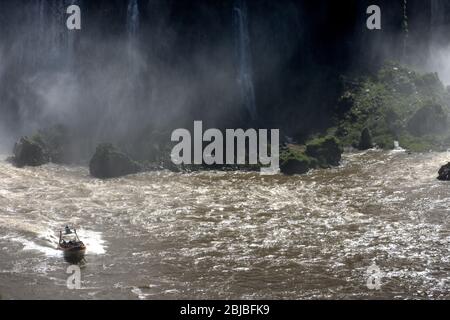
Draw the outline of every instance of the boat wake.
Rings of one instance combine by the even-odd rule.
[[[20,244],[23,246],[22,251],[33,251],[41,253],[48,257],[62,257],[62,252],[57,249],[59,239],[57,235],[53,234],[52,230],[48,230],[40,234],[35,234],[35,240],[31,240],[27,237],[17,235],[17,230],[12,234],[4,236],[0,239]],[[106,253],[106,243],[102,237],[102,233],[90,230],[83,229],[79,229],[78,234],[85,244],[87,248],[86,253],[89,255],[102,255]]]
[[[88,230],[81,228],[82,229],[77,229],[77,232],[80,238],[86,246],[86,254],[100,255],[105,254],[107,246],[106,245],[106,241],[102,239],[102,234],[103,233],[90,230]]]

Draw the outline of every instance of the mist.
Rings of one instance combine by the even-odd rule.
[[[122,5],[105,5],[109,15],[116,15],[120,18],[110,30],[105,30],[107,24],[95,19],[104,13],[93,6],[82,10],[82,31],[69,31],[65,26],[66,15],[64,1],[42,1],[23,1],[26,6],[2,5],[10,13],[5,23],[9,28],[8,37],[2,37],[0,49],[1,62],[0,66],[2,102],[1,143],[7,150],[18,136],[31,134],[42,128],[58,125],[68,128],[80,147],[90,150],[98,143],[104,141],[126,144],[146,134],[150,144],[153,132],[164,132],[179,126],[187,125],[198,116],[217,124],[217,119],[225,119],[229,113],[234,118],[233,110],[238,94],[234,65],[232,28],[227,38],[205,46],[201,45],[188,52],[180,44],[180,36],[165,20],[164,11],[152,13],[159,16],[158,23],[149,31],[142,19],[152,7],[144,1],[123,1]],[[75,4],[79,1],[68,1]]]
[[[18,2],[0,1],[0,24],[4,34],[0,39],[1,146],[8,151],[19,136],[33,134],[37,130],[58,124],[68,127],[78,152],[89,154],[97,143],[107,141],[131,148],[141,148],[135,142],[169,139],[171,130],[192,125],[193,120],[203,120],[207,126],[220,128],[257,127],[281,128],[288,135],[301,136],[327,127],[333,118],[332,109],[339,94],[339,79],[342,74],[351,74],[376,67],[386,59],[402,60],[429,71],[438,71],[444,83],[450,83],[449,43],[444,37],[446,30],[446,5],[438,1],[409,1],[405,10],[403,1],[383,3],[383,28],[379,33],[365,30],[367,1],[351,1],[344,7],[329,0],[315,4],[305,1],[284,0],[277,3],[270,1],[197,1],[190,3],[156,0],[92,1],[24,0]],[[71,4],[80,4],[82,15],[82,30],[69,31],[65,26],[67,15],[64,10]],[[405,59],[402,45],[405,34],[402,26],[404,8],[408,18],[409,60]]]

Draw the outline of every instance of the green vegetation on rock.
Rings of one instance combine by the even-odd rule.
[[[375,146],[382,149],[394,149],[396,140],[403,148],[413,152],[420,152],[446,149],[450,144],[449,115],[450,94],[441,82],[435,73],[422,74],[395,63],[388,62],[377,73],[367,77],[354,80],[344,79],[344,89],[340,98],[337,102],[336,119],[336,125],[327,130],[327,136],[311,140],[303,145],[288,145],[281,151],[281,171],[286,174],[304,173],[313,168],[325,168],[338,165],[341,158],[342,146],[365,150]]]
[[[40,130],[35,134],[30,137],[25,136],[20,138],[18,142],[16,143],[13,151],[14,155],[13,160],[12,158],[13,163],[19,167],[28,166],[39,166],[49,162],[58,163],[70,163],[72,156],[69,151],[71,142],[67,130],[62,126],[54,126],[46,129]]]
[[[97,146],[97,148],[89,164],[90,174],[95,177],[104,179],[107,178],[114,178],[137,173],[141,170],[141,166],[137,162],[133,161],[130,157],[116,149],[112,144],[104,143]]]
[[[435,73],[421,74],[407,68],[394,63],[386,63],[375,75],[362,79],[349,81],[344,79],[345,89],[337,104],[337,125],[328,131],[337,136],[345,146],[360,147],[362,134],[365,129],[370,131],[373,143],[378,147],[384,149],[393,149],[394,141],[398,141],[402,147],[411,151],[418,151],[439,150],[448,145],[450,135],[448,121],[450,95]]]
[[[393,149],[397,140],[402,148],[415,152],[447,149],[450,145],[449,115],[450,92],[444,86],[435,73],[422,74],[392,62],[385,64],[377,73],[358,79],[343,79],[343,88],[342,93],[336,104],[335,120],[333,125],[311,137],[305,133],[301,138],[302,145],[286,144],[280,151],[280,170],[286,174],[301,174],[315,168],[327,168],[339,165],[344,146],[365,150],[374,147],[385,149]],[[211,170],[258,170],[260,165],[198,165],[176,166],[171,162],[170,155],[173,143],[168,141],[169,132],[159,133],[152,131],[143,135],[139,142],[131,146],[119,144],[127,153],[122,153],[110,144],[99,145],[92,159],[90,165],[92,175],[103,178],[119,176],[137,172],[144,168],[148,170],[165,168],[174,171]],[[67,163],[73,158],[71,145],[73,138],[64,127],[56,126],[39,132],[33,136],[21,138],[14,149],[14,163],[19,166],[37,166],[48,162]],[[126,155],[130,153],[139,164]]]
[[[368,128],[364,128],[361,134],[360,140],[358,145],[358,149],[363,150],[365,150],[369,149],[373,147],[373,142],[371,133],[369,129]]]
[[[422,136],[428,134],[439,134],[445,132],[447,129],[448,123],[447,118],[447,114],[441,105],[432,102],[417,110],[407,124],[407,128],[409,132],[416,136]]]
[[[280,168],[281,172],[288,175],[299,174],[303,174],[308,172],[312,166],[314,168],[316,164],[313,159],[312,159],[305,154],[305,147],[297,145],[288,145],[282,149],[280,155]]]
[[[314,139],[306,145],[306,155],[312,158],[317,160],[317,165],[322,168],[327,168],[331,166],[335,166],[339,165],[343,151],[342,146],[341,148],[339,141],[335,137],[331,136],[326,136],[326,137]]]
[[[311,169],[320,168],[327,168],[339,165],[343,151],[343,150],[338,140],[332,136],[324,136],[326,137],[317,138],[310,141],[305,145],[299,145],[289,144],[281,150],[280,157],[280,168],[281,172],[288,175],[297,174],[302,174],[307,172]]]
[[[39,166],[45,164],[49,162],[49,157],[45,149],[45,146],[35,139],[27,137],[21,137],[19,141],[15,144],[13,152],[14,154],[12,161],[17,167],[32,166]]]

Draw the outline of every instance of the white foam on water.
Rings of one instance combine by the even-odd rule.
[[[101,255],[106,253],[106,248],[107,248],[105,240],[102,239],[102,234],[103,233],[90,230],[82,229],[77,229],[77,233],[80,239],[86,246],[86,253],[88,254],[92,254]]]
[[[49,230],[42,227],[29,221],[22,221],[20,220],[16,221],[12,218],[2,217],[2,221],[1,225],[5,226],[15,231],[12,233],[1,238],[3,239],[18,243],[22,245],[24,251],[36,251],[42,253],[48,257],[57,257],[61,256],[61,252],[57,249],[58,241],[57,237],[50,232]],[[36,240],[34,241],[21,235],[24,233],[36,234]]]
[[[105,242],[102,238],[102,233],[100,232],[79,228],[81,229],[77,229],[77,233],[80,239],[86,246],[86,253],[89,254],[100,255],[106,253],[106,247]],[[42,233],[41,233],[39,237],[49,242],[53,246],[57,247],[59,240],[59,236],[56,236],[55,232],[49,229]]]
[[[59,240],[59,236],[56,236],[57,232],[50,229],[44,229],[36,226],[32,228],[21,228],[18,230],[25,230],[29,232],[31,231],[36,234],[36,240],[33,241],[21,236],[11,235],[7,235],[1,238],[22,244],[24,251],[37,251],[42,253],[49,257],[60,257],[62,253],[61,251],[57,249]],[[102,238],[102,233],[90,230],[81,229],[77,229],[77,233],[80,239],[86,246],[86,253],[89,254],[100,255],[106,253],[106,247],[105,242]],[[25,224],[23,223],[19,226],[31,226],[31,224]]]
[[[394,141],[394,149],[390,151],[392,152],[390,153],[405,152],[406,150],[400,146],[399,141]]]
[[[145,296],[139,288],[135,287],[130,291],[133,293],[138,296],[138,298],[142,300],[145,299]]]
[[[40,245],[34,242],[29,240],[22,237],[15,237],[13,238],[9,238],[9,240],[19,243],[23,244],[23,250],[26,251],[37,251],[42,253],[49,257],[60,257],[62,254],[62,252],[55,248]]]

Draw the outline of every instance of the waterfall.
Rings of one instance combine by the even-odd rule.
[[[138,97],[142,84],[139,79],[142,74],[142,57],[140,53],[139,41],[140,15],[138,0],[128,0],[127,10],[126,25],[127,38],[126,41],[126,54],[127,72],[125,76],[126,81],[123,90],[123,96],[128,98],[128,103],[132,105],[133,111],[136,112],[139,105],[139,97]],[[129,106],[125,107],[129,109]]]
[[[132,38],[136,36],[139,28],[139,9],[137,0],[129,0],[128,4],[127,13],[127,29],[128,35],[131,39]]]
[[[405,148],[404,150],[400,145],[399,141],[394,141],[394,150],[393,148],[392,152],[405,152]]]
[[[33,65],[41,63],[46,64],[50,64],[56,67],[65,66],[71,66],[74,55],[75,31],[69,31],[66,26],[66,21],[67,17],[66,10],[69,5],[78,3],[78,0],[39,0],[35,2],[35,17],[37,17],[35,30],[33,35],[35,44],[34,49],[26,54],[32,55],[29,58]]]
[[[57,61],[63,60],[66,53],[67,46],[68,32],[67,28],[65,27],[66,19],[66,9],[64,1],[50,1],[49,23],[50,25],[47,30],[49,42],[49,49],[53,58]]]
[[[250,37],[248,27],[248,21],[247,6],[245,0],[236,0],[233,9],[233,20],[235,40],[236,57],[238,66],[238,82],[241,92],[244,105],[252,120],[256,120],[256,109],[254,88],[252,76],[252,63],[251,58]]]
[[[137,50],[137,37],[139,29],[139,8],[137,0],[128,0],[126,25],[128,46],[127,49],[127,57],[129,68],[129,76],[134,76],[139,72]]]
[[[431,39],[432,45],[437,42],[438,42],[441,35],[441,30],[445,23],[445,1],[447,0],[431,0],[431,22],[430,20],[431,27],[430,25]]]
[[[33,26],[32,30],[26,29],[21,33],[25,36],[18,40],[17,51],[17,56],[18,62],[24,69],[28,67],[29,68],[38,69],[41,62],[46,54],[48,54],[46,43],[47,38],[45,36],[47,23],[46,18],[46,13],[48,5],[47,1],[41,0],[37,0],[31,10],[25,11],[23,19],[26,21],[33,21]]]
[[[402,24],[403,38],[402,55],[402,59],[407,62],[408,48],[409,31],[408,18],[408,5],[407,0],[403,0],[403,13]]]
[[[38,59],[44,55],[45,54],[44,49],[45,38],[46,26],[46,1],[40,0],[36,2],[37,6],[36,11],[37,9],[38,15],[38,22],[37,20],[38,25],[36,29],[37,33],[38,33],[36,37],[34,38],[38,41],[36,48],[41,49],[37,51],[38,58],[33,59],[33,65],[36,65]]]
[[[72,68],[75,58],[75,48],[77,35],[80,33],[77,31],[71,30],[67,30],[68,33],[67,38],[67,60],[69,68]],[[76,5],[81,6],[82,0],[66,0],[66,8],[70,6],[71,5]]]
[[[447,0],[431,0],[430,34],[429,47],[428,69],[433,72],[439,72],[439,75],[444,84],[450,84],[450,61],[449,57],[450,51],[450,43],[448,42],[448,38],[446,34],[446,22]]]

